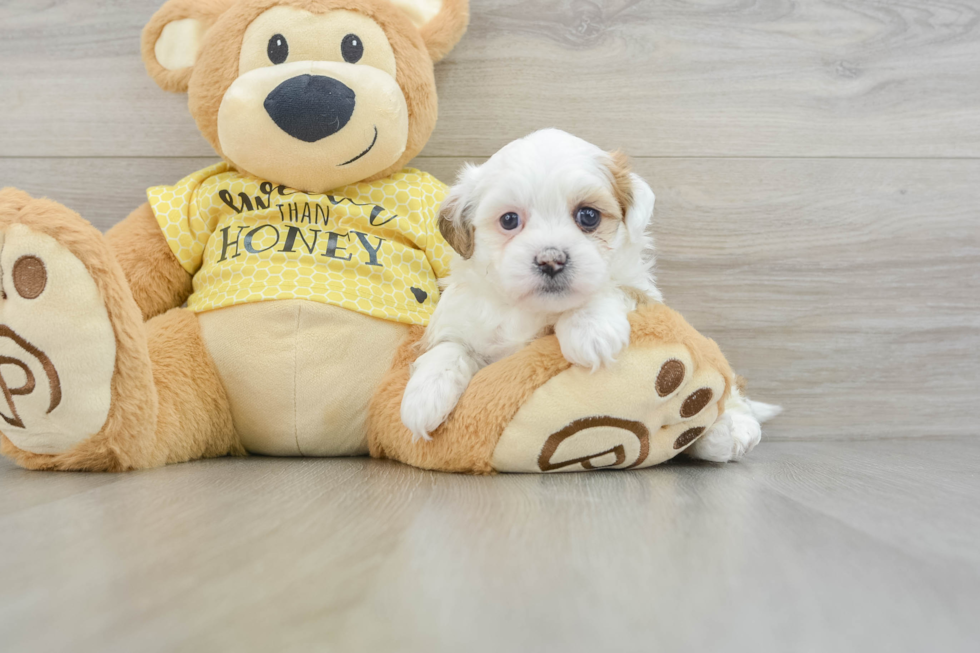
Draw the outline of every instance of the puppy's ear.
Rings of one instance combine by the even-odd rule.
[[[439,229],[444,238],[462,258],[469,259],[473,254],[475,247],[475,227],[472,221],[472,210],[471,193],[473,184],[478,168],[474,166],[468,165],[460,173],[456,185],[451,188],[449,193],[441,205],[438,223]]]
[[[630,238],[635,242],[641,242],[644,237],[646,231],[652,220],[655,202],[655,195],[649,185],[640,177],[634,173],[630,173],[630,177],[632,189],[632,202],[625,215],[625,221]]]
[[[393,4],[405,12],[419,30],[433,61],[437,62],[450,52],[466,31],[469,20],[469,0],[388,0]]]
[[[655,196],[649,185],[637,175],[631,172],[631,166],[628,157],[620,151],[610,152],[609,169],[613,182],[614,192],[621,207],[628,235],[633,242],[641,242],[652,219],[655,201]]]
[[[200,50],[208,30],[221,15],[233,4],[236,0],[168,0],[153,16],[142,32],[141,45],[142,57],[148,73],[162,89],[173,92],[185,92]]]

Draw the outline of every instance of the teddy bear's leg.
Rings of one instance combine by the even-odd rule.
[[[714,342],[700,335],[673,310],[658,304],[644,307],[631,316],[631,345],[620,354],[616,364],[594,373],[565,361],[555,336],[539,339],[517,354],[483,369],[475,376],[448,421],[433,433],[433,441],[413,444],[407,430],[398,423],[398,402],[408,377],[407,362],[414,356],[408,344],[379,389],[372,411],[372,452],[430,469],[484,473],[496,471],[525,472],[585,471],[605,468],[626,469],[650,466],[671,458],[689,448],[718,418],[731,389],[732,372]]]
[[[148,346],[158,404],[155,438],[154,464],[170,464],[205,458],[246,454],[233,425],[230,402],[213,359],[206,346],[197,315],[185,309],[174,309],[146,323]]]
[[[19,464],[32,469],[111,471],[145,468],[207,455],[237,452],[226,399],[200,335],[195,315],[176,309],[145,324],[121,269],[101,234],[73,212],[54,202],[33,199],[17,190],[0,190],[0,405],[0,450]]]

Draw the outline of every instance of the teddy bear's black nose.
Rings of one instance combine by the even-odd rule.
[[[349,122],[355,107],[355,92],[338,80],[325,76],[301,75],[283,82],[268,95],[264,103],[267,113],[284,132],[300,140],[310,143],[316,142],[339,131]]]

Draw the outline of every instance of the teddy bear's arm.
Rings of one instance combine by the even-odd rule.
[[[146,320],[183,304],[191,293],[193,276],[185,270],[171,250],[159,225],[149,205],[145,203],[106,233],[107,240],[123,270],[137,304]]]

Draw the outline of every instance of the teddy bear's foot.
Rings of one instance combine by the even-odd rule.
[[[416,358],[421,329],[414,330],[402,347],[390,371],[379,386],[371,408],[369,439],[372,456],[393,458],[422,468],[473,473],[586,471],[600,469],[632,469],[656,465],[686,450],[715,423],[730,392],[733,374],[717,346],[688,325],[679,314],[658,303],[640,309],[630,316],[631,342],[615,363],[594,373],[566,361],[554,336],[538,339],[518,353],[478,371],[447,421],[434,432],[432,442],[412,443],[410,432],[400,422],[400,400],[408,379],[409,363]]]
[[[571,367],[536,390],[503,432],[493,454],[492,465],[495,470],[506,472],[556,472],[643,468],[668,460],[689,447],[716,421],[727,386],[726,372],[696,359],[697,354],[681,343],[665,343],[651,340],[634,344],[623,352],[615,365],[593,373],[580,367]]]
[[[118,468],[122,445],[118,437],[110,442],[107,432],[131,429],[131,438],[152,427],[155,416],[152,398],[152,381],[141,317],[118,267],[99,232],[71,211],[53,202],[33,199],[17,190],[0,190],[0,274],[3,278],[0,299],[0,421],[3,452],[25,467],[67,469]],[[116,389],[124,380],[135,396],[123,398]],[[123,410],[117,405],[122,400],[134,404]]]

